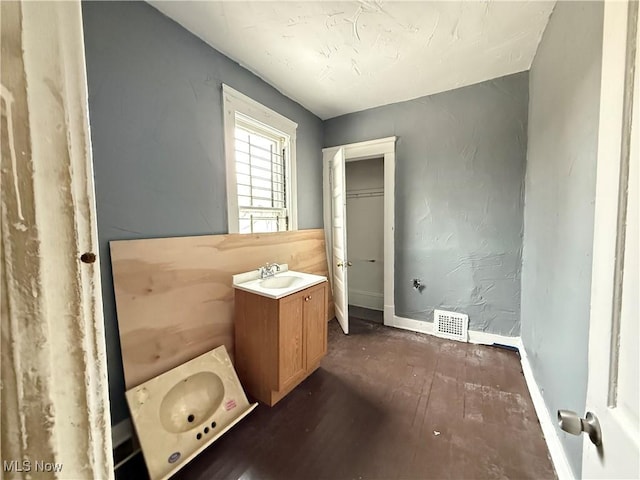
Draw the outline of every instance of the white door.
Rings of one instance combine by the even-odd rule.
[[[333,294],[336,317],[345,334],[348,334],[348,309],[347,286],[347,261],[346,228],[346,193],[344,149],[339,147],[329,162],[329,174],[331,197],[331,254],[332,266]]]
[[[638,281],[639,245],[638,219],[639,157],[640,85],[638,79],[640,63],[637,52],[626,59],[627,19],[631,17],[631,38],[637,38],[637,1],[633,7],[636,13],[629,11],[627,2],[605,2],[600,124],[597,172],[589,347],[589,371],[586,409],[598,418],[602,434],[602,443],[598,448],[585,436],[583,451],[583,478],[640,478],[640,471],[639,320],[638,297],[640,285]],[[635,78],[629,78],[625,87],[625,73],[636,60]],[[634,88],[633,105],[624,99]]]

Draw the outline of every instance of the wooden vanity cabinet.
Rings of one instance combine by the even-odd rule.
[[[248,393],[260,402],[273,406],[288,393],[319,367],[320,362],[327,350],[327,281],[279,299],[273,299],[239,289],[235,289],[235,350],[234,354],[235,366],[242,385]]]

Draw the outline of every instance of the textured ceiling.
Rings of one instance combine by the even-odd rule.
[[[150,1],[149,3],[218,50],[247,68],[276,88],[323,119],[448,90],[529,69],[555,2],[458,1],[438,2],[423,1],[405,2],[330,2],[322,1],[288,2]]]

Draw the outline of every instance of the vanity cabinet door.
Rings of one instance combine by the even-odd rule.
[[[305,330],[305,337],[306,369],[310,369],[315,367],[326,353],[327,345],[327,331],[326,308],[327,301],[326,294],[326,284],[322,284],[308,289],[303,292],[303,314]]]
[[[297,381],[300,377],[304,376],[306,368],[303,342],[304,338],[303,307],[304,302],[303,297],[305,291],[280,299],[279,312],[279,327],[278,332],[279,344],[277,348],[279,360],[279,375],[278,390],[285,388],[293,382]]]
[[[240,290],[235,291],[235,363],[238,374],[243,385],[252,396],[263,403],[272,406],[283,398],[318,367],[327,349],[327,321],[326,316],[328,284],[325,282],[279,299],[273,299]]]

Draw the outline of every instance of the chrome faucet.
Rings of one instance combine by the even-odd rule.
[[[260,278],[262,279],[274,276],[276,272],[276,271],[280,271],[280,267],[278,264],[274,263],[270,264],[271,263],[266,263],[266,265],[259,268]]]

